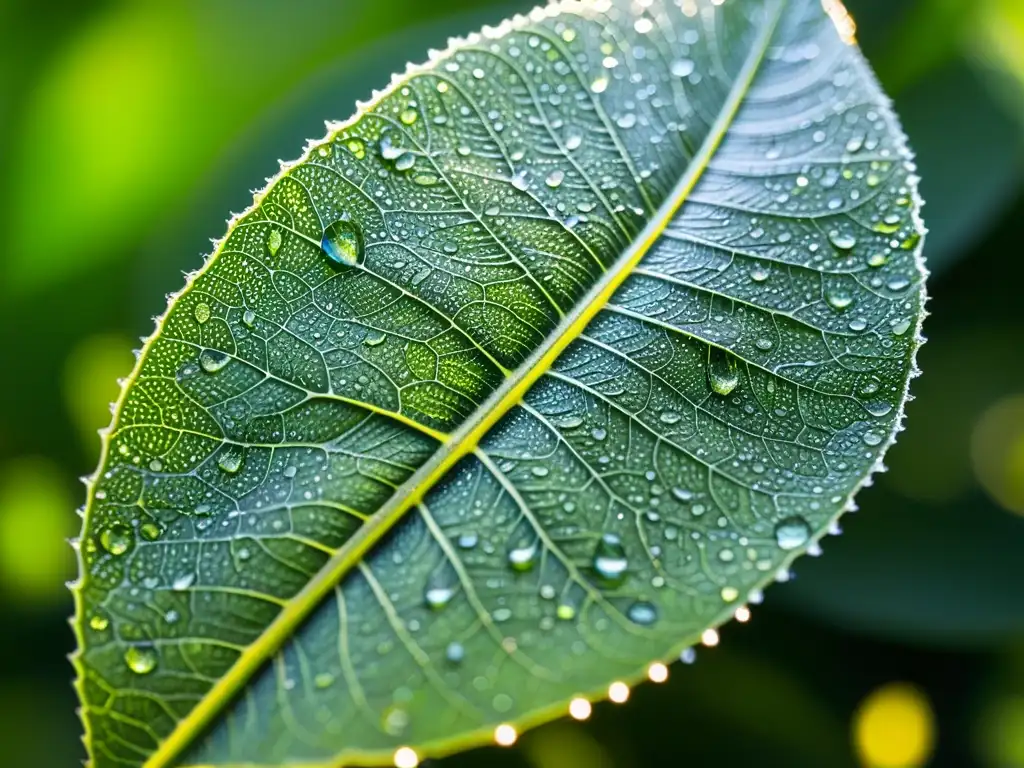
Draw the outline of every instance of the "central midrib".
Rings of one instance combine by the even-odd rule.
[[[296,628],[337,584],[456,463],[474,450],[483,436],[513,407],[602,308],[660,236],[693,189],[728,130],[760,66],[780,16],[785,0],[777,0],[771,17],[767,19],[712,128],[682,178],[633,243],[536,350],[447,439],[436,453],[409,477],[367,522],[342,546],[300,592],[293,597],[255,643],[249,646],[223,677],[207,693],[201,702],[189,713],[144,764],[143,768],[167,768],[259,669],[293,634]]]

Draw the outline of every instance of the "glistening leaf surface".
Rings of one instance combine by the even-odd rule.
[[[842,39],[818,0],[559,4],[462,42],[405,76],[272,181],[170,307],[123,392],[86,512],[78,606],[80,692],[94,766],[386,764],[401,744],[435,755],[487,740],[500,722],[524,726],[560,715],[575,695],[600,697],[613,680],[636,681],[653,659],[668,659],[724,619],[824,532],[870,474],[898,427],[917,344],[923,294],[915,181],[901,131],[855,47]]]

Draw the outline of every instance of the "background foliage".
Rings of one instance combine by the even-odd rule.
[[[627,707],[599,706],[590,725],[558,723],[527,736],[515,750],[467,753],[444,766],[622,767],[674,764],[684,749],[692,765],[1024,767],[1024,414],[1024,325],[1018,300],[1024,275],[1017,233],[1024,207],[1024,7],[1016,0],[849,0],[862,44],[903,119],[923,175],[933,300],[908,431],[890,455],[891,472],[859,497],[864,513],[845,520],[846,535],[826,542],[824,558],[798,562],[795,581],[772,588],[748,625],[726,627],[719,649],[701,651],[693,667],[674,667],[667,685],[641,687]],[[77,532],[82,489],[72,479],[93,469],[117,378],[129,373],[132,349],[186,269],[197,267],[230,210],[242,210],[279,158],[295,158],[307,137],[322,135],[325,118],[343,118],[392,72],[457,34],[530,6],[520,0],[377,0],[371,4],[342,0],[184,0],[174,3],[84,0],[40,6],[23,0],[0,0],[0,27],[11,31],[0,54],[0,256],[0,340],[7,364],[0,391],[0,536],[0,740],[12,765],[68,766],[81,757],[66,653],[72,647],[69,594],[62,587],[74,569],[64,538]]]

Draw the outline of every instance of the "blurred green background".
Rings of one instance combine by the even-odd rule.
[[[479,750],[442,762],[443,767],[619,768],[667,765],[809,768],[1024,767],[1024,256],[1024,2],[1020,0],[849,0],[863,47],[895,103],[919,158],[933,299],[907,431],[889,457],[892,470],[859,497],[862,512],[844,520],[845,535],[825,542],[825,557],[799,561],[794,582],[773,587],[748,624],[726,627],[719,648],[701,650],[695,666],[674,665],[666,685],[639,687],[627,706],[599,705],[589,724],[558,723],[526,735],[513,750]],[[275,158],[295,159],[307,138],[322,136],[324,119],[343,119],[394,71],[454,35],[530,7],[521,0],[286,0],[60,1],[0,0],[0,266],[0,341],[6,372],[0,383],[0,599],[0,747],[7,765],[44,768],[75,765],[82,756],[68,663],[70,598],[63,585],[75,568],[65,538],[76,535],[83,492],[75,477],[92,471],[118,377],[128,375],[135,347],[187,270],[198,267],[230,211],[241,211],[277,167]]]

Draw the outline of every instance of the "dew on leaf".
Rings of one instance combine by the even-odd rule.
[[[780,548],[787,551],[795,549],[805,544],[809,539],[811,531],[809,525],[805,519],[799,516],[791,516],[780,521],[775,528],[775,539]]]
[[[361,261],[364,251],[363,231],[359,224],[347,217],[343,217],[328,226],[324,232],[321,242],[322,251],[334,262],[343,265],[352,266],[357,264]]]
[[[724,396],[730,394],[737,386],[739,379],[738,365],[735,356],[728,352],[717,347],[711,347],[709,351],[709,359],[707,371],[709,384],[715,393]]]
[[[150,647],[136,646],[131,646],[124,652],[124,659],[126,664],[131,671],[140,675],[145,675],[150,673],[157,667],[157,655],[155,650]]]
[[[100,536],[100,542],[103,548],[112,555],[118,556],[124,554],[129,548],[133,542],[133,537],[131,529],[124,525],[120,524],[115,524],[102,532]]]

